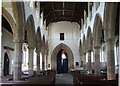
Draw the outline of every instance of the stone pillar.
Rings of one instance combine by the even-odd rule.
[[[39,73],[40,69],[40,52],[39,51],[35,52],[37,53],[37,60],[36,58],[37,62],[37,70]]]
[[[45,70],[45,56],[43,52],[42,57],[42,70]]]
[[[22,63],[22,42],[18,41],[15,41],[15,49],[14,53],[15,51],[14,58],[14,63],[13,68],[14,66],[13,71],[13,80],[16,81],[21,79],[21,75],[22,73],[21,69]]]
[[[95,70],[95,74],[99,74],[100,70],[100,47],[96,46],[95,48],[94,46],[94,53],[95,65],[94,63]]]
[[[88,16],[90,16],[90,2],[88,2]]]
[[[81,29],[83,25],[83,18],[81,18]]]
[[[29,52],[28,56],[29,54],[29,61],[28,59],[29,63],[28,67],[29,69],[29,76],[32,76],[33,74],[33,56],[34,48],[28,47]]]
[[[84,25],[85,23],[87,18],[87,14],[85,10],[84,11]]]
[[[91,51],[92,50],[88,51],[88,70],[91,71]]]
[[[83,56],[83,67],[85,71],[86,69],[86,53],[84,53]]]
[[[113,39],[111,37],[110,39],[106,39],[106,47],[107,51],[106,49],[107,53],[107,79],[110,80],[114,80],[115,78],[115,63],[114,52],[114,48]]]
[[[48,55],[46,55],[46,69],[48,69]]]

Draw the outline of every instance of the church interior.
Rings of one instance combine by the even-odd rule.
[[[61,1],[57,2],[53,1],[37,1],[29,0],[15,1],[9,0],[11,1],[2,0],[1,15],[1,49],[0,72],[0,84],[3,86],[33,85],[38,84],[38,85],[42,84],[51,85],[51,86],[59,84],[63,84],[77,86],[118,86],[119,82],[119,60],[119,31],[120,19],[119,14],[120,6],[118,2],[79,2]]]

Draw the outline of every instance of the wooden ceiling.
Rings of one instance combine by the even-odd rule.
[[[49,23],[61,21],[66,21],[77,22],[79,25],[80,23],[81,18],[84,18],[84,11],[85,9],[87,13],[88,12],[87,9],[88,9],[88,5],[87,2],[40,2],[40,9],[41,7],[40,11],[44,13],[44,20],[46,19],[47,26]]]

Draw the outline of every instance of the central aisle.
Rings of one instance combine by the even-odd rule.
[[[72,84],[70,85],[74,86],[73,82],[73,78],[71,74],[67,73],[68,74],[56,74],[56,83],[54,84]]]

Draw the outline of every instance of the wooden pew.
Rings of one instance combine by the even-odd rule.
[[[56,71],[54,70],[50,70],[46,71],[49,73],[46,75],[39,76],[41,75],[37,76],[37,74],[35,77],[31,77],[27,79],[24,81],[8,81],[7,83],[3,83],[0,85],[5,86],[22,86],[20,85],[24,86],[28,85],[27,86],[31,85],[35,86],[33,85],[44,85],[53,86],[55,83]]]
[[[75,86],[118,86],[118,81],[116,80],[106,80],[106,76],[105,75],[99,76],[101,75],[87,74],[80,74],[80,71],[79,73],[75,71],[73,72],[72,70],[71,74],[73,77],[73,81]]]

